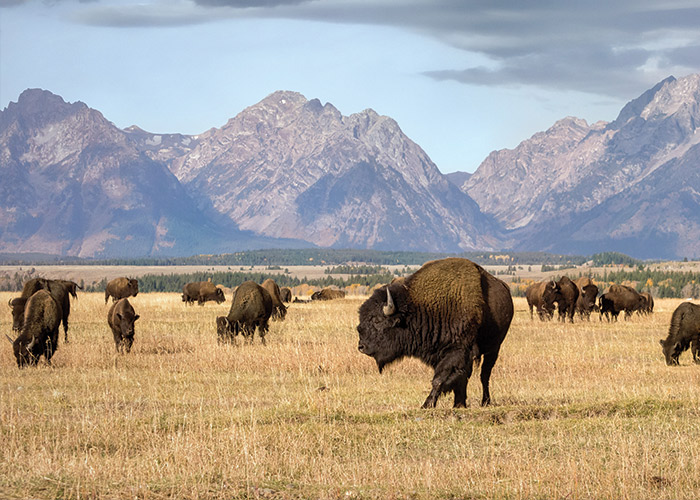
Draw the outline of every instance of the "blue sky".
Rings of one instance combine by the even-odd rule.
[[[345,116],[369,108],[395,119],[406,134],[426,151],[442,172],[474,171],[492,150],[511,148],[565,116],[576,116],[590,121],[613,120],[623,105],[669,75],[679,77],[700,71],[700,1],[637,0],[570,2],[560,0],[504,1],[413,0],[408,2],[355,0],[140,0],[0,0],[0,108],[4,108],[26,88],[44,88],[71,102],[82,101],[122,128],[135,124],[149,132],[197,134],[226,123],[228,119],[277,90],[290,90],[334,104]]]

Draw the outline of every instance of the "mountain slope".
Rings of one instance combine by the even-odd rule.
[[[193,195],[204,195],[217,211],[235,221],[241,228],[276,237],[298,237],[322,246],[441,251],[494,248],[498,245],[498,229],[491,219],[482,215],[474,202],[446,179],[423,151],[402,133],[395,121],[369,110],[346,117],[330,104],[323,105],[316,99],[309,101],[300,94],[292,92],[276,92],[257,104],[246,109],[221,128],[202,134],[193,150],[171,164],[171,169]]]
[[[214,221],[197,206],[165,165],[148,152],[131,133],[119,130],[98,112],[81,103],[66,104],[60,97],[42,90],[28,90],[0,113],[0,175],[3,179],[0,189],[0,243],[2,251],[21,252],[28,251],[80,256],[151,255],[184,255],[208,250],[270,246],[273,242],[237,231],[233,225],[221,227],[220,221]]]

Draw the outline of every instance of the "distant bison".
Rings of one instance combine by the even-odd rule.
[[[454,407],[465,407],[467,384],[475,362],[482,360],[481,377],[483,392],[481,404],[486,406],[491,401],[489,387],[490,376],[513,316],[513,303],[508,286],[471,261],[459,258],[448,258],[427,263],[402,283],[389,284],[375,291],[359,309],[359,351],[375,359],[380,373],[386,365],[406,357],[416,357],[434,369],[431,392],[423,404],[423,408],[434,408],[440,395],[450,391],[454,393]]]
[[[267,290],[271,297],[273,305],[273,309],[271,319],[276,320],[284,320],[287,312],[287,308],[282,302],[280,289],[276,282],[272,279],[268,278],[260,285]]]
[[[118,299],[126,298],[131,296],[136,297],[138,293],[138,280],[133,278],[119,277],[121,278],[116,278],[108,282],[105,291],[105,304],[107,303],[110,295],[115,303]]]
[[[280,289],[280,297],[283,303],[288,303],[292,301],[292,293],[290,288],[288,287],[283,287],[281,288]]]
[[[190,282],[183,286],[183,291],[182,300],[187,304],[193,304],[195,300],[199,305],[203,305],[208,301],[215,301],[217,304],[225,302],[225,297],[222,289],[215,286],[211,281]]]
[[[610,321],[608,314],[616,321],[620,312],[625,312],[625,319],[628,319],[634,312],[643,308],[643,299],[639,293],[633,288],[625,285],[620,285],[614,284],[599,298],[600,306],[601,321],[604,314]]]
[[[554,304],[558,291],[558,284],[553,280],[548,280],[534,283],[526,289],[526,298],[530,313],[531,319],[533,319],[533,309],[536,310],[540,320],[552,319],[555,308]]]
[[[342,290],[337,290],[329,288],[325,288],[321,290],[313,293],[310,300],[331,300],[345,298],[346,292]]]
[[[679,365],[678,359],[681,353],[685,351],[690,345],[694,363],[700,363],[700,305],[695,304],[688,302],[683,302],[673,311],[667,338],[660,341],[665,359],[667,365]]]
[[[128,299],[123,298],[112,304],[110,308],[107,317],[108,324],[113,334],[116,351],[129,353],[133,344],[135,332],[135,322],[140,317],[134,310]]]
[[[653,297],[650,293],[646,292],[641,292],[640,295],[642,297],[643,301],[642,307],[639,314],[652,314],[654,307],[654,301]]]
[[[237,334],[242,333],[246,341],[252,341],[257,326],[262,343],[265,344],[265,337],[269,328],[268,322],[273,308],[271,295],[265,289],[253,281],[247,281],[238,286],[234,294],[228,316],[216,317],[218,342],[231,342]]]
[[[576,312],[578,312],[582,320],[585,318],[590,321],[591,312],[597,309],[596,303],[599,290],[589,277],[583,277],[573,281],[579,289],[579,295],[575,307]]]
[[[22,329],[24,318],[24,310],[27,300],[35,293],[40,290],[46,290],[56,299],[61,307],[62,316],[61,320],[63,325],[65,342],[68,342],[68,320],[70,313],[70,297],[77,298],[77,289],[81,289],[79,285],[72,281],[64,280],[53,280],[42,278],[33,278],[24,283],[23,289],[20,296],[9,301],[10,308],[12,309],[13,321],[13,329],[17,331]]]
[[[560,321],[564,321],[568,318],[570,322],[574,321],[575,308],[579,295],[579,290],[575,283],[566,276],[562,276],[557,282],[557,289],[555,299],[558,305],[558,316]]]
[[[39,358],[43,355],[49,365],[58,345],[59,328],[62,317],[61,306],[54,296],[46,290],[42,289],[33,294],[26,302],[24,310],[24,317],[22,329],[18,337],[13,342],[13,349],[17,364],[21,368],[27,365],[37,365]]]

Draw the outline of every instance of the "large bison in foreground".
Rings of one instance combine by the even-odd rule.
[[[43,354],[49,364],[54,353],[58,346],[59,328],[62,318],[61,305],[51,293],[42,289],[33,294],[26,302],[24,310],[24,319],[22,328],[18,337],[13,342],[13,349],[17,364],[21,368],[26,365],[36,365]]]
[[[138,280],[133,278],[119,277],[121,278],[116,278],[108,282],[105,291],[105,304],[107,303],[110,295],[115,303],[118,300],[132,296],[136,297],[138,293]]]
[[[20,296],[10,300],[9,305],[12,310],[13,322],[13,330],[20,331],[23,326],[25,307],[27,301],[33,294],[40,290],[46,290],[56,299],[61,308],[64,333],[64,340],[68,343],[68,320],[70,313],[70,297],[77,298],[77,289],[81,289],[79,285],[73,281],[63,280],[54,280],[42,278],[33,278],[24,283],[22,292]]]
[[[660,341],[665,359],[667,365],[679,365],[678,359],[681,353],[691,347],[694,363],[700,363],[700,305],[694,304],[690,302],[683,302],[673,311],[667,338]]]
[[[252,342],[256,327],[257,327],[262,343],[265,344],[265,336],[269,328],[268,322],[272,313],[273,305],[271,296],[266,290],[253,281],[247,281],[238,286],[234,294],[229,312],[226,317],[221,316],[216,318],[218,342],[231,342],[241,332],[246,340]]]
[[[128,299],[124,298],[114,303],[110,308],[107,316],[108,324],[113,334],[116,349],[117,353],[122,352],[129,353],[133,344],[135,332],[135,321],[140,317],[133,308]]]
[[[434,408],[439,396],[450,391],[454,393],[454,407],[465,407],[467,382],[472,372],[473,364],[483,358],[481,381],[483,389],[482,405],[490,404],[489,379],[513,316],[513,303],[508,286],[471,261],[457,257],[429,262],[402,283],[391,284],[379,289],[359,308],[359,351],[375,359],[380,373],[386,365],[408,356],[418,358],[434,369],[431,392],[423,404],[423,408]]]
[[[214,301],[218,304],[225,302],[225,297],[222,289],[216,286],[211,281],[202,281],[198,282],[191,282],[184,285],[183,288],[182,300],[187,304],[193,304],[196,300],[198,304],[203,306],[208,301]]]

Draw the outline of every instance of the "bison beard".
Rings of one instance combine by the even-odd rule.
[[[358,331],[359,335],[358,349],[363,353],[374,358],[380,372],[388,364],[407,356],[419,358],[434,369],[432,388],[422,408],[434,408],[440,395],[452,391],[454,395],[454,407],[465,407],[467,382],[472,372],[473,363],[483,357],[481,379],[483,390],[482,405],[490,404],[489,379],[513,315],[513,305],[509,289],[506,284],[491,275],[479,266],[465,259],[450,258],[428,263],[402,283],[391,284],[378,290],[360,307]]]

